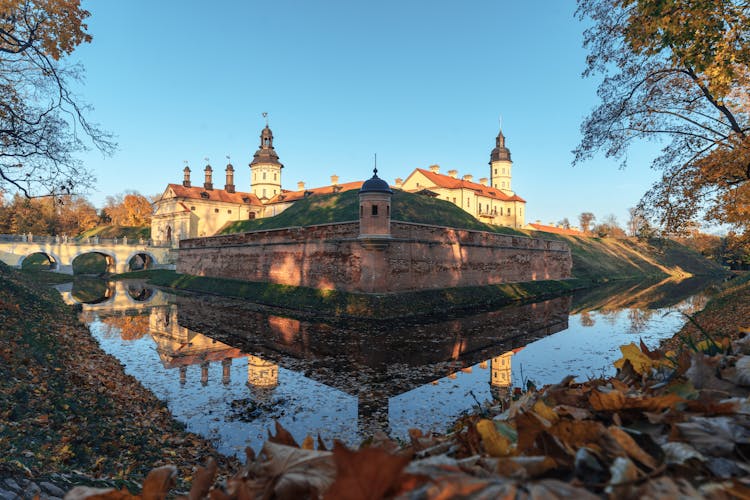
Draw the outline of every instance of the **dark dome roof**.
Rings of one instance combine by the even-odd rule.
[[[377,169],[374,169],[374,173],[373,177],[364,182],[360,189],[359,193],[380,192],[392,194],[390,187],[387,182],[377,176]]]
[[[496,146],[491,152],[490,163],[497,161],[511,161],[511,157],[509,149],[505,145],[505,138],[501,130],[496,139]]]

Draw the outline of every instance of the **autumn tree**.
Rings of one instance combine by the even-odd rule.
[[[109,222],[114,225],[127,226],[141,226],[150,225],[153,209],[150,200],[134,191],[107,197],[104,212]]]
[[[583,233],[587,233],[590,231],[590,227],[595,220],[595,215],[591,212],[584,212],[579,215],[579,222],[580,228]]]
[[[90,13],[80,7],[80,0],[1,0],[0,5],[0,188],[21,193],[27,197],[66,194],[88,187],[94,179],[74,155],[92,145],[105,153],[111,152],[114,146],[109,136],[85,118],[86,106],[72,94],[70,84],[81,76],[81,67],[66,64],[64,60],[79,44],[92,40],[84,21]]]
[[[594,227],[592,231],[599,237],[603,237],[622,238],[626,237],[625,231],[620,227],[616,217],[613,213],[604,217],[601,222]]]
[[[97,225],[98,221],[96,210],[90,202],[83,197],[67,195],[57,197],[29,198],[16,193],[10,202],[0,209],[0,232],[20,234],[30,233],[40,235],[69,235],[74,236]]]
[[[689,221],[702,217],[709,222],[730,224],[747,232],[750,228],[750,149],[748,104],[750,49],[750,3],[731,0],[578,0],[577,16],[591,25],[584,33],[584,47],[589,50],[584,76],[603,76],[597,92],[601,101],[582,124],[583,138],[575,151],[575,162],[580,162],[599,152],[627,163],[626,152],[633,143],[643,140],[659,140],[664,148],[651,165],[663,174],[640,202],[661,226],[672,232],[682,229]]]

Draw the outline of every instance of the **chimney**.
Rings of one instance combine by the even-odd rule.
[[[395,186],[399,188],[402,188],[404,182],[402,178],[396,178],[395,181]]]
[[[479,182],[482,186],[487,186],[488,184],[488,178],[481,178],[480,177]]]
[[[447,173],[450,177],[455,178],[457,178],[458,171],[456,170],[449,170]]]
[[[463,177],[463,180],[468,182],[472,182],[473,178],[473,175],[469,174],[465,174]]]
[[[297,184],[298,191],[303,191],[305,188],[305,184],[303,181],[299,181]]]
[[[186,165],[183,171],[184,175],[183,183],[182,183],[184,187],[191,187],[190,175],[191,169],[187,166]]]
[[[211,190],[213,189],[212,180],[212,168],[210,165],[206,165],[205,169],[204,170],[205,174],[205,178],[204,187],[207,190]]]
[[[337,186],[339,181],[339,176],[335,174],[334,174],[330,176],[331,181],[331,185],[333,186]]]
[[[225,190],[229,193],[235,193],[235,186],[233,181],[234,173],[234,169],[232,165],[228,164],[226,168],[226,179]]]
[[[440,167],[439,165],[435,164],[430,166],[429,165],[429,170],[434,173],[439,173]]]

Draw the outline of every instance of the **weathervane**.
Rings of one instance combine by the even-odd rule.
[[[501,131],[502,129],[502,114],[500,114],[499,117],[499,125]]]
[[[377,153],[374,153],[374,176],[377,177]]]
[[[204,160],[208,166],[209,162],[209,159],[206,155],[206,157],[204,157]]]
[[[266,112],[262,112],[262,115],[266,122],[266,126],[267,128],[269,124],[268,119],[268,113]]]
[[[229,154],[228,154],[225,156],[228,162],[231,163],[231,158]]]

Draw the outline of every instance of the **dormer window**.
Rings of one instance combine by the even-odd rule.
[[[201,192],[200,195],[202,199],[209,199],[209,195],[208,193],[204,191],[205,192]]]
[[[242,200],[245,203],[250,203],[250,198],[248,197],[243,197]]]

